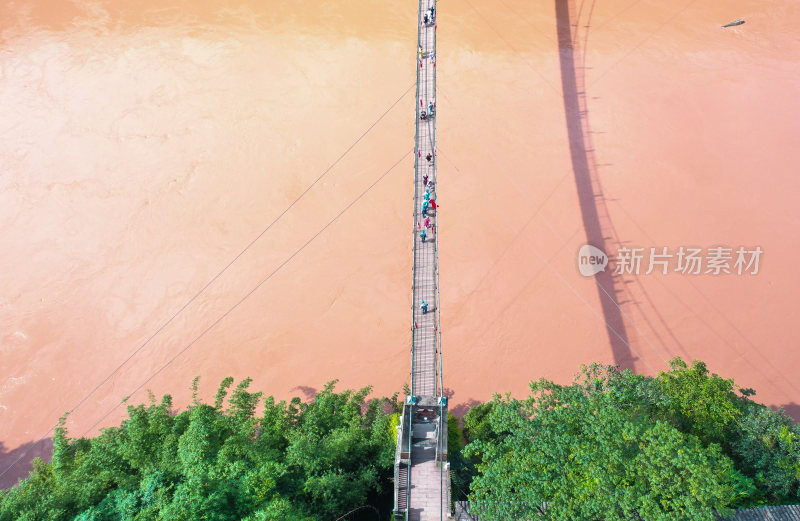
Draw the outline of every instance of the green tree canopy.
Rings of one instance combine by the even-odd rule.
[[[386,494],[390,494],[395,440],[390,430],[392,413],[399,406],[391,399],[368,399],[370,388],[336,393],[334,381],[326,385],[309,404],[297,399],[287,402],[249,392],[250,379],[243,380],[230,391],[234,379],[224,379],[212,405],[205,404],[195,398],[190,408],[176,415],[169,395],[160,402],[128,407],[128,418],[117,428],[105,429],[96,438],[69,440],[63,419],[55,433],[53,459],[49,464],[37,459],[30,477],[0,497],[0,521],[33,520],[121,521],[180,520],[193,521],[328,520]],[[260,417],[255,413],[263,403]]]
[[[523,401],[495,396],[491,404],[465,417],[465,432],[470,442],[464,452],[477,463],[476,475],[471,485],[473,506],[488,519],[619,520],[713,520],[737,507],[768,502],[797,502],[800,476],[799,430],[786,415],[750,401],[751,390],[738,390],[733,381],[710,375],[702,361],[689,366],[677,358],[669,371],[652,378],[606,366],[587,366],[571,385],[563,386],[543,379],[530,385],[531,395]]]

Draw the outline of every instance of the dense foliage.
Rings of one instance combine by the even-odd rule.
[[[448,459],[450,464],[451,490],[451,501],[462,501],[468,499],[467,495],[469,490],[469,485],[475,472],[474,464],[463,454],[464,444],[464,435],[458,418],[449,413],[448,416]]]
[[[465,415],[466,454],[476,465],[476,475],[471,484],[472,510],[483,513],[482,519],[503,520],[536,519],[569,520],[712,521],[738,507],[770,503],[800,502],[800,428],[786,415],[749,400],[754,391],[737,387],[732,380],[709,374],[705,364],[696,360],[691,366],[676,358],[668,371],[653,379],[599,364],[587,367],[571,386],[562,386],[543,379],[531,384],[531,396],[522,401],[500,396]]]
[[[709,372],[702,362],[685,363],[675,358],[669,371],[652,378],[606,366],[587,366],[572,385],[562,386],[543,379],[531,384],[531,395],[523,401],[497,395],[492,401],[472,408],[460,422],[448,416],[448,442],[454,500],[469,498],[482,519],[492,520],[681,521],[712,521],[742,506],[800,502],[800,429],[788,416],[750,400],[754,392]],[[195,398],[189,409],[175,414],[168,394],[158,403],[128,407],[128,418],[117,428],[106,429],[93,439],[70,439],[62,421],[55,434],[52,462],[35,461],[32,475],[10,491],[0,491],[0,521],[22,520],[131,521],[167,520],[330,521],[363,504],[391,503],[395,432],[402,406],[396,398],[368,399],[370,388],[336,393],[332,381],[307,404],[298,398],[286,402],[249,392],[249,378],[230,391],[234,379],[226,378],[219,387],[213,406]]]
[[[34,521],[65,520],[88,521],[204,520],[209,521],[332,520],[351,509],[376,500],[379,494],[390,494],[395,442],[391,416],[399,405],[395,398],[367,400],[371,388],[336,393],[332,381],[308,404],[296,398],[288,402],[265,398],[260,417],[255,414],[263,395],[248,392],[249,378],[234,388],[225,408],[224,403],[234,379],[228,378],[221,383],[214,406],[196,401],[184,412],[173,414],[170,395],[164,396],[161,403],[128,407],[129,416],[119,428],[105,429],[97,438],[70,440],[62,424],[54,436],[54,454],[50,464],[36,459],[32,475],[12,490],[0,493],[0,521]]]

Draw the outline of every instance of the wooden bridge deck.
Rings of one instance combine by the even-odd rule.
[[[426,401],[442,395],[441,371],[439,346],[438,235],[436,200],[437,187],[436,130],[436,0],[419,0],[419,20],[417,69],[415,191],[414,205],[413,314],[411,380],[411,396],[426,397]],[[446,407],[439,407],[439,414],[445,416],[436,424],[422,424],[414,416],[410,421],[412,443],[408,481],[399,491],[399,498],[408,505],[406,520],[414,521],[447,520],[450,506],[449,465],[442,460],[446,458]],[[428,307],[425,311],[422,306],[423,300]],[[420,236],[423,229],[426,237]],[[413,414],[413,407],[407,410]]]
[[[422,16],[435,6],[435,0],[420,0],[419,42],[418,63],[416,134],[417,149],[415,171],[415,185],[414,218],[415,222],[414,247],[413,303],[412,370],[412,395],[425,396],[436,396],[440,394],[437,384],[439,374],[437,365],[438,355],[438,241],[437,211],[429,207],[427,212],[423,211],[426,190],[430,190],[430,199],[436,201],[436,116],[421,119],[421,112],[429,113],[431,103],[435,103],[435,43],[436,27],[435,22],[423,23]],[[428,306],[427,313],[423,313],[421,306],[423,300]],[[419,235],[424,229],[427,236],[424,241]],[[427,180],[433,186],[427,187],[422,183]],[[430,226],[425,225],[427,218]],[[430,153],[431,160],[426,159]]]

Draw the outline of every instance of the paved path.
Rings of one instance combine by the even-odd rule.
[[[447,519],[449,507],[448,487],[449,477],[442,467],[435,462],[435,447],[412,447],[411,485],[411,504],[408,517],[409,521],[438,521]]]

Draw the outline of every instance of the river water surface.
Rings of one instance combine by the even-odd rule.
[[[188,403],[192,378],[200,374],[203,396],[212,396],[223,376],[254,377],[253,388],[283,397],[310,395],[331,379],[340,379],[340,388],[373,385],[379,395],[399,391],[409,374],[413,148],[416,6],[406,2],[121,1],[61,2],[21,0],[0,5],[0,474],[0,486],[9,486],[28,472],[31,456],[47,453],[51,426],[67,410],[72,437],[119,423],[126,395],[134,404],[147,399],[146,390],[174,395],[177,407]],[[794,159],[800,134],[798,10],[776,0],[683,1],[613,0],[603,1],[448,0],[439,6],[437,67],[442,321],[445,383],[457,412],[497,391],[523,394],[530,380],[546,377],[567,383],[581,363],[601,360],[655,375],[674,356],[705,359],[712,370],[758,392],[757,399],[800,415],[797,301],[800,222],[794,197],[800,186]],[[619,247],[762,248],[758,274],[629,274],[585,279],[578,271],[575,253],[589,241],[613,256]],[[739,17],[747,23],[727,30],[719,26]]]

